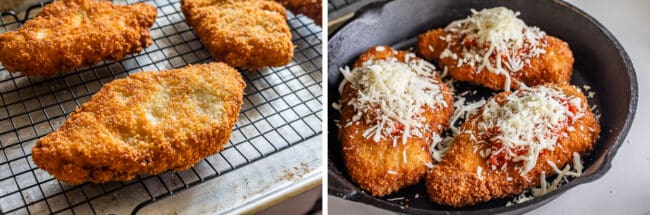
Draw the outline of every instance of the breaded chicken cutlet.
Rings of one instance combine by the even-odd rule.
[[[339,134],[341,139],[343,154],[348,174],[361,188],[378,197],[385,196],[406,186],[418,183],[425,175],[433,160],[429,148],[434,134],[438,136],[447,125],[453,111],[453,98],[451,90],[442,82],[435,70],[434,66],[410,53],[396,50],[386,46],[372,48],[358,58],[352,70],[342,69],[345,79],[341,86],[341,117]]]
[[[130,180],[140,174],[158,174],[168,170],[185,170],[206,157],[221,150],[228,141],[233,127],[237,119],[242,102],[245,83],[239,72],[224,63],[212,63],[159,72],[142,72],[107,84],[87,102],[70,115],[62,127],[39,140],[32,151],[35,164],[60,180],[69,183],[76,184],[88,181],[95,183]]]
[[[319,27],[322,23],[322,0],[276,0],[281,3],[286,7],[293,12],[297,14],[303,14],[308,17],[312,19]]]
[[[42,12],[32,19],[26,22],[21,28],[16,31],[0,34],[0,61],[9,72],[20,72],[26,75],[48,76],[66,70],[94,64],[104,60],[112,60],[116,61],[130,54],[139,52],[152,43],[149,31],[155,20],[157,12],[155,7],[142,3],[125,6],[115,5],[108,1],[82,0],[59,0],[45,6]]]
[[[441,163],[435,166],[427,176],[426,186],[431,199],[437,203],[457,207],[484,202],[494,199],[517,195],[528,189],[539,186],[542,174],[546,177],[557,174],[557,169],[561,169],[571,161],[578,166],[579,156],[591,150],[600,132],[600,127],[581,91],[570,85],[545,84],[531,88],[522,88],[513,92],[503,92],[490,99],[476,114],[471,115],[461,127],[459,134],[452,143],[446,156]]]
[[[187,22],[194,30],[212,57],[233,66],[248,69],[255,69],[270,66],[282,66],[289,63],[293,55],[294,46],[291,41],[291,33],[286,20],[286,11],[283,6],[276,2],[263,0],[181,0],[181,7]]]
[[[442,68],[446,68],[451,76],[455,79],[490,88],[494,90],[503,90],[518,89],[521,84],[532,86],[547,83],[568,84],[571,77],[574,57],[567,43],[557,38],[547,35],[536,27],[529,27],[521,20],[517,18],[518,14],[508,9],[501,7],[476,11],[466,19],[453,22],[443,29],[434,29],[419,36],[417,46],[417,53],[427,60],[434,61]]]

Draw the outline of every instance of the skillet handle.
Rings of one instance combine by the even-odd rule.
[[[357,15],[362,13],[369,7],[373,7],[371,5],[380,5],[388,0],[359,0],[344,7],[336,9],[336,10],[329,13],[328,17],[330,18],[328,21],[328,36],[332,36],[334,32],[347,23],[351,19]]]
[[[328,21],[328,35],[330,35],[345,24],[345,23],[353,17],[354,17],[355,13],[353,11],[352,13],[348,13],[332,20]]]

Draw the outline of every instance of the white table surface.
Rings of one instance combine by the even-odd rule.
[[[534,210],[529,214],[641,214],[650,215],[650,110],[650,101],[648,97],[650,93],[650,0],[623,0],[619,1],[599,0],[568,0],[594,17],[613,33],[629,54],[636,70],[639,88],[639,101],[634,122],[625,142],[618,152],[613,161],[613,165],[609,172],[599,180],[573,188],[548,204]],[[340,198],[329,196],[329,214],[350,214],[353,210],[358,214],[389,214],[389,212],[369,206],[344,200]]]

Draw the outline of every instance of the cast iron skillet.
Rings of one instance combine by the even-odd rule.
[[[603,176],[610,169],[612,160],[625,138],[633,119],[636,108],[638,96],[636,78],[632,64],[627,54],[612,34],[593,18],[574,6],[559,0],[530,1],[526,0],[471,0],[467,1],[445,0],[397,0],[385,3],[372,4],[360,10],[352,20],[334,34],[329,40],[328,101],[328,139],[328,169],[329,193],[342,198],[372,205],[401,213],[426,214],[459,213],[475,214],[496,213],[522,213],[536,208],[551,201],[572,187],[595,180]],[[340,67],[349,65],[370,47],[377,45],[390,45],[403,49],[414,45],[417,35],[425,32],[429,29],[443,27],[452,21],[467,17],[472,7],[477,10],[497,6],[505,6],[513,10],[521,12],[521,18],[529,25],[537,26],[549,34],[568,42],[574,54],[575,60],[572,84],[579,86],[590,84],[597,97],[590,100],[590,104],[596,104],[601,115],[600,122],[602,130],[601,135],[592,152],[582,158],[586,169],[582,176],[573,180],[551,193],[527,202],[507,207],[504,206],[511,198],[494,200],[487,203],[461,208],[454,208],[437,205],[430,201],[423,183],[403,189],[397,193],[383,198],[376,198],[364,192],[352,182],[346,172],[342,157],[337,128],[334,119],[340,119],[339,113],[331,108],[331,104],[339,100],[340,96],[337,89],[342,77],[338,71]],[[477,89],[482,92],[490,92],[484,88],[460,84],[459,90]],[[409,200],[396,201],[387,199],[403,197]],[[475,97],[486,97],[491,93],[480,93]]]

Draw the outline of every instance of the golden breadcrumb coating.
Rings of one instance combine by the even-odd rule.
[[[459,134],[454,140],[442,162],[434,167],[427,176],[426,184],[429,195],[433,201],[439,204],[457,207],[485,202],[494,199],[517,195],[528,189],[539,186],[542,171],[545,171],[547,177],[556,174],[546,161],[553,161],[560,169],[573,159],[573,152],[583,154],[591,149],[600,132],[600,127],[589,107],[582,92],[570,85],[560,85],[546,84],[550,87],[556,87],[563,91],[568,97],[579,97],[582,101],[581,106],[586,107],[585,115],[573,122],[574,131],[567,130],[568,137],[559,137],[554,150],[540,154],[535,166],[523,176],[520,176],[520,172],[514,167],[521,166],[523,162],[508,165],[504,170],[499,169],[493,170],[486,165],[486,158],[481,157],[474,149],[480,139],[478,124],[483,108],[468,118],[465,123],[461,126]],[[502,92],[494,97],[499,104],[504,104],[506,97],[512,92]],[[480,165],[483,175],[482,181],[477,174],[477,169]],[[470,138],[476,136],[478,140]],[[506,180],[511,176],[511,181]]]
[[[399,143],[394,148],[392,138],[383,138],[378,142],[364,137],[362,133],[374,125],[361,120],[348,126],[341,127],[339,131],[343,149],[343,154],[348,174],[363,189],[375,196],[381,197],[392,193],[404,187],[418,183],[425,175],[428,169],[427,164],[433,162],[429,146],[433,132],[439,134],[448,125],[448,121],[453,112],[453,105],[445,107],[439,105],[433,108],[426,106],[423,115],[426,124],[432,131],[424,134],[422,138],[414,137],[408,138],[406,144],[402,144],[402,138],[397,139]],[[403,62],[408,52],[402,51],[396,51],[386,46],[383,51],[379,51],[374,47],[359,57],[354,66],[359,68],[365,61],[395,58]],[[342,94],[342,116],[340,124],[345,125],[351,121],[356,112],[353,106],[346,103],[356,96],[356,91],[346,84]],[[453,98],[451,90],[436,76],[436,80],[440,85],[444,100],[448,104],[453,104]],[[388,174],[389,170],[396,174]],[[403,158],[405,153],[407,157]]]
[[[104,60],[112,60],[116,61],[130,54],[139,52],[152,43],[149,30],[156,18],[156,8],[144,3],[139,3],[127,6],[115,5],[108,1],[80,0],[62,0],[46,5],[41,13],[34,18],[28,21],[18,31],[8,32],[0,35],[0,61],[9,72],[20,72],[27,75],[48,76],[66,70],[94,64]]]
[[[187,23],[193,27],[198,36],[213,58],[224,62],[232,66],[250,69],[255,69],[270,66],[282,66],[289,63],[293,55],[294,46],[291,41],[291,33],[286,20],[286,10],[277,2],[262,0],[181,0],[181,7],[186,19]]]
[[[286,7],[293,12],[297,14],[303,14],[308,17],[314,20],[315,23],[320,26],[322,23],[322,0],[276,0],[281,3]]]
[[[522,82],[528,86],[533,86],[547,83],[568,84],[571,78],[574,59],[568,44],[560,39],[547,35],[540,39],[542,43],[547,43],[546,53],[539,56],[530,58],[530,63],[525,65],[519,72],[510,72],[512,80],[511,85],[511,89],[519,89],[518,82]],[[441,53],[446,49],[448,42],[442,39],[447,33],[442,29],[434,29],[423,34],[418,37],[418,43],[416,47],[416,52],[424,58],[430,61],[435,61],[440,68],[447,67],[449,73],[454,79],[471,83],[471,84],[484,86],[494,90],[503,90],[505,85],[506,78],[502,75],[498,75],[485,69],[477,73],[475,68],[469,65],[465,64],[458,66],[458,61],[449,57],[440,59]],[[458,43],[449,48],[452,53],[462,56],[462,44]]]
[[[207,156],[220,151],[228,141],[233,127],[237,119],[243,99],[243,91],[246,85],[240,74],[234,68],[222,63],[212,63],[200,65],[188,66],[184,68],[157,72],[142,72],[107,84],[87,102],[70,115],[62,127],[39,140],[32,151],[34,163],[61,181],[74,184],[90,181],[95,183],[130,180],[140,174],[158,174],[167,170],[186,170]]]

